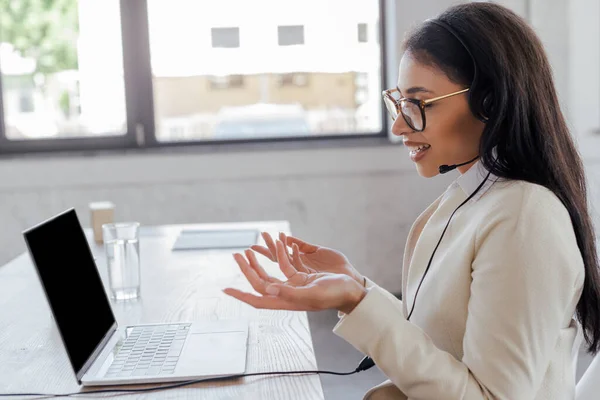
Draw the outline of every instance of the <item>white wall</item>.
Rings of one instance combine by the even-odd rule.
[[[571,122],[574,129],[582,135],[590,136],[594,130],[600,133],[600,0],[571,0],[569,4],[570,28],[569,45],[570,53],[567,59],[569,64],[568,77],[570,86],[569,99],[570,108],[569,113]]]
[[[401,261],[407,233],[416,216],[441,193],[456,175],[444,176],[428,180],[418,177],[405,149],[395,146],[359,147],[226,153],[201,152],[153,154],[117,154],[106,156],[37,157],[0,160],[0,265],[25,250],[20,231],[68,207],[75,206],[86,226],[89,222],[86,206],[90,201],[110,199],[116,203],[118,217],[122,220],[137,220],[147,225],[166,223],[186,223],[288,219],[295,234],[311,241],[336,248],[346,253],[358,268],[392,291],[400,292]],[[432,16],[454,1],[426,2],[410,2],[415,18],[407,17],[405,0],[397,3],[395,36],[401,38],[406,27],[416,20]],[[594,180],[593,201],[600,209],[600,157],[587,165]],[[394,72],[397,67],[395,60],[389,67]]]
[[[572,130],[580,137],[590,136],[593,131],[600,131],[600,2],[596,0],[498,0],[497,2],[510,8],[528,20],[540,37],[552,66],[555,83],[562,109]]]

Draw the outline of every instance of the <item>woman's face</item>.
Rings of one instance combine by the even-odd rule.
[[[485,125],[473,115],[468,104],[468,92],[431,103],[425,110],[426,120],[425,130],[421,132],[416,132],[408,126],[403,117],[399,115],[394,122],[392,128],[392,133],[397,136],[402,136],[411,158],[415,163],[419,174],[424,177],[432,177],[439,173],[438,167],[445,164],[449,165],[462,163],[470,160],[478,156],[479,141]],[[420,63],[407,51],[402,58],[399,69],[398,89],[403,97],[425,100],[456,92],[465,88],[464,86],[453,82],[438,68]],[[466,172],[475,162],[457,168],[462,173]],[[417,152],[418,147],[428,145],[428,149]]]

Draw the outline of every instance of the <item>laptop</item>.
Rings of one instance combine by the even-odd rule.
[[[23,234],[32,260],[49,304],[78,383],[85,386],[130,384],[183,381],[201,378],[241,374],[245,372],[247,347],[248,323],[241,320],[227,320],[200,322],[185,322],[139,325],[120,328],[117,323],[87,240],[74,209],[70,209],[27,230]]]

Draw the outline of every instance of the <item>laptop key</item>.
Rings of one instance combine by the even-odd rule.
[[[159,367],[150,367],[146,372],[146,376],[149,376],[156,375],[160,374],[161,370],[161,368]]]
[[[132,372],[132,376],[145,376],[146,374],[147,369],[145,368],[141,369],[136,369]]]

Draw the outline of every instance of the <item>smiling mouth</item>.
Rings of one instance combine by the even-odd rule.
[[[415,155],[429,149],[431,147],[429,144],[426,144],[419,146],[410,150],[410,155]]]

